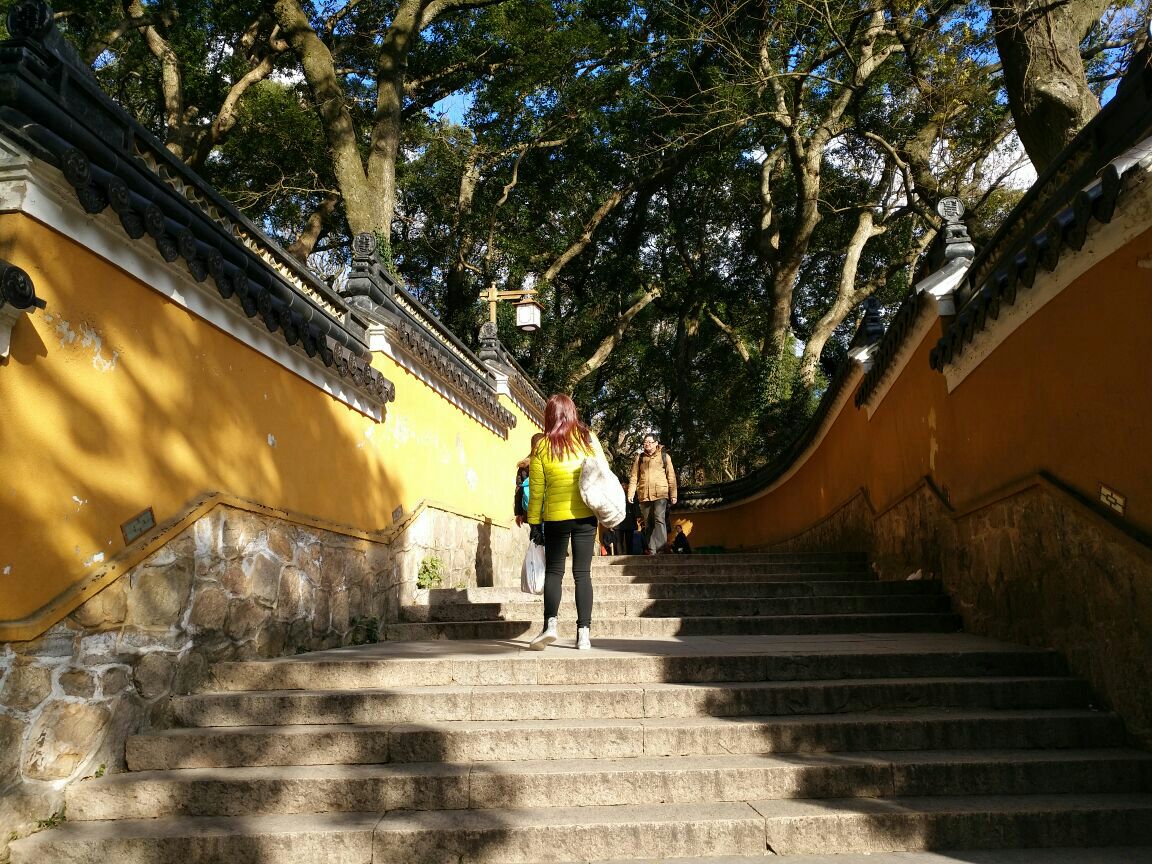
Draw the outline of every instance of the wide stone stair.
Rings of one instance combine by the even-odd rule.
[[[946,632],[960,629],[960,618],[951,612],[949,601],[934,581],[878,582],[863,559],[836,555],[792,556],[782,555],[626,556],[593,560],[596,633],[602,637],[668,637],[672,636],[890,632]],[[533,636],[542,626],[541,601],[510,587],[429,590],[427,603],[403,608],[404,622],[387,627],[388,639],[518,639]],[[570,590],[561,611],[561,635],[575,637],[575,605]]]
[[[1152,862],[1152,755],[1128,747],[1119,717],[1093,706],[1091,694],[1054,653],[960,633],[939,585],[930,581],[878,583],[860,561],[830,556],[671,556],[597,561],[593,650],[577,652],[566,639],[541,652],[527,651],[524,638],[541,627],[540,601],[501,588],[430,592],[428,605],[387,631],[394,641],[264,661],[217,664],[201,692],[172,699],[173,727],[133,736],[126,747],[129,771],[72,785],[65,825],[13,844],[13,864],[64,862],[310,864],[543,864],[547,862],[749,862],[775,856],[794,862],[989,861],[990,857],[886,857],[902,850],[1013,850],[1002,861]],[[1010,857],[1030,849],[1045,849],[1035,858]]]

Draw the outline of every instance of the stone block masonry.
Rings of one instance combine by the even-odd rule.
[[[168,726],[169,696],[190,692],[214,662],[266,658],[376,641],[397,618],[400,605],[421,602],[415,579],[422,561],[432,556],[441,559],[449,586],[517,585],[526,533],[425,505],[395,531],[376,542],[220,504],[37,639],[0,646],[0,862],[9,838],[24,835],[62,811],[66,786],[84,778],[123,771],[125,739],[141,730]]]
[[[865,549],[879,577],[886,580],[941,579],[968,631],[1062,652],[1074,673],[1087,679],[1106,705],[1122,716],[1133,739],[1143,747],[1152,747],[1152,692],[1147,683],[1152,661],[1152,643],[1148,629],[1152,616],[1152,557],[1146,547],[1056,484],[1038,477],[956,512],[926,482],[882,513],[875,513],[863,495],[857,496],[821,523],[788,542],[770,547],[777,551],[799,552],[815,549]]]

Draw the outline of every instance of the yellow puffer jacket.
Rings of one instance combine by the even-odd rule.
[[[541,440],[532,454],[529,469],[529,496],[527,521],[531,524],[539,524],[543,521],[557,521],[584,518],[594,514],[584,503],[579,492],[579,481],[583,461],[591,455],[603,458],[603,451],[595,434],[591,432],[592,452],[578,451],[562,460],[554,460],[547,437]]]

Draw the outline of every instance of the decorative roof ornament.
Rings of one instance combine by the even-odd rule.
[[[862,302],[862,314],[859,326],[848,348],[848,355],[855,361],[860,364],[866,373],[872,368],[874,351],[885,333],[880,301],[875,297],[870,295]]]
[[[9,8],[6,18],[6,24],[9,34],[15,38],[27,38],[42,42],[53,27],[54,18],[52,8],[42,0],[17,0]]]
[[[0,259],[0,358],[9,357],[12,329],[24,314],[32,314],[37,309],[46,308],[46,302],[36,294],[34,285],[26,272],[22,269]]]
[[[944,197],[937,203],[937,213],[946,222],[942,228],[943,244],[941,252],[944,263],[959,257],[970,259],[975,255],[975,248],[972,243],[966,227],[961,220],[966,211],[963,202],[958,197]]]
[[[503,356],[498,336],[498,328],[496,324],[491,322],[485,322],[480,329],[479,337],[480,347],[478,355],[483,362],[494,361],[499,362],[503,360]]]
[[[382,264],[379,257],[379,241],[376,235],[363,231],[354,237],[352,245],[352,268],[345,286],[340,292],[350,305],[371,311],[376,310],[380,307],[388,307],[395,293],[396,283],[392,276]]]
[[[74,71],[93,81],[95,77],[91,68],[80,56],[55,25],[55,16],[51,6],[42,0],[14,0],[7,13],[6,24],[11,39],[25,39],[38,44],[43,51],[56,59],[64,62]]]
[[[967,210],[960,198],[944,197],[937,204],[937,213],[944,221],[921,266],[923,272],[918,274],[915,290],[920,293],[927,293],[935,299],[938,315],[947,316],[955,314],[955,291],[963,280],[969,265],[976,252],[965,225],[961,220]]]

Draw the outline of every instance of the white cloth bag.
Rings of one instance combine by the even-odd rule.
[[[604,459],[595,457],[589,457],[583,461],[579,483],[579,491],[584,502],[593,512],[600,523],[613,529],[624,521],[626,514],[626,496],[623,488]]]
[[[545,547],[530,541],[526,553],[522,570],[521,588],[524,593],[539,595],[544,592],[545,572]]]

